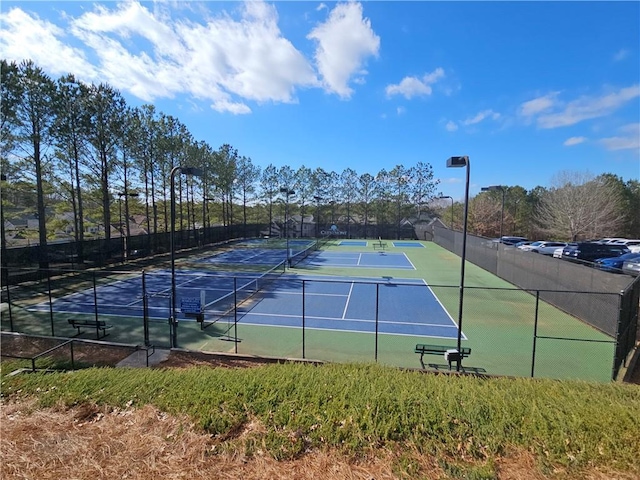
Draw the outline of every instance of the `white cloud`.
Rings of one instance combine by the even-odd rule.
[[[626,49],[621,49],[614,55],[613,59],[616,63],[623,60],[628,57],[628,56],[630,52]]]
[[[407,112],[405,107],[398,107],[397,110],[397,115],[402,115]]]
[[[491,120],[496,120],[500,118],[500,114],[490,109],[479,112],[474,117],[470,117],[463,121],[462,120],[462,124],[467,126],[477,124],[488,118],[493,119]]]
[[[324,3],[320,3],[316,9],[316,11],[320,11],[324,9],[328,8],[326,4]]]
[[[584,96],[569,102],[565,105],[562,105],[557,102],[540,102],[536,107],[528,109],[528,115],[540,114],[536,119],[538,127],[546,129],[562,127],[576,124],[585,120],[606,116],[612,113],[626,103],[639,97],[640,95],[640,85],[635,85],[628,87],[619,89],[598,97],[588,96]]]
[[[403,95],[405,98],[410,99],[416,96],[426,96],[431,95],[432,91],[431,85],[437,82],[437,81],[445,76],[443,69],[439,67],[432,72],[424,75],[420,78],[413,76],[404,77],[399,84],[391,84],[387,86],[385,90],[388,97],[395,95]]]
[[[13,8],[1,16],[2,24],[0,31],[0,45],[4,60],[18,62],[29,59],[48,73],[54,75],[64,75],[71,73],[90,82],[99,78],[98,72],[88,61],[83,51],[65,44],[63,40],[65,35],[63,30],[50,22],[42,20],[35,15],[31,16],[19,8]]]
[[[45,70],[57,74],[73,72],[82,81],[102,81],[147,101],[157,98],[171,98],[178,94],[186,94],[198,99],[210,101],[214,110],[238,114],[251,112],[245,101],[296,103],[296,89],[321,86],[309,61],[281,33],[278,27],[278,16],[274,6],[258,1],[247,2],[239,8],[241,18],[235,19],[225,13],[196,22],[181,18],[172,20],[162,9],[171,8],[172,4],[160,4],[148,9],[139,2],[129,1],[119,4],[97,6],[77,18],[65,18],[70,24],[70,31],[77,39],[67,38],[61,27],[45,22],[17,8],[2,16],[3,28],[0,32],[0,46],[6,59],[30,58]],[[84,43],[84,51],[68,46],[78,39]],[[88,57],[98,58],[92,66]],[[61,64],[66,71],[60,72]]]
[[[570,137],[562,144],[565,146],[572,146],[577,145],[586,141],[588,139],[585,137]]]
[[[556,98],[559,92],[554,92],[534,99],[523,103],[520,107],[520,115],[528,117],[541,113],[548,110],[552,108],[556,105]]]
[[[634,123],[623,126],[619,129],[620,135],[601,139],[600,142],[607,150],[640,150],[640,123]]]
[[[380,39],[372,29],[370,20],[363,17],[362,4],[354,2],[337,4],[325,22],[315,27],[306,37],[317,42],[315,54],[316,65],[322,77],[325,89],[329,92],[338,94],[341,98],[348,99],[354,91],[349,87],[349,81],[356,72],[362,72],[362,66],[370,56],[377,57],[380,45]]]
[[[450,120],[450,122],[449,120],[445,126],[445,127],[447,131],[452,132],[458,130],[458,125],[454,122]]]

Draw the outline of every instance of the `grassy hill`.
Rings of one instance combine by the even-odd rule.
[[[197,367],[186,369],[134,369],[92,368],[76,371],[7,376],[16,364],[2,362],[2,390],[3,412],[11,411],[10,405],[19,405],[24,419],[43,411],[62,412],[82,408],[97,412],[143,411],[151,406],[163,415],[187,419],[189,428],[206,438],[199,456],[214,464],[224,458],[267,459],[290,470],[290,464],[330,453],[352,462],[386,457],[392,478],[516,478],[503,475],[503,461],[523,456],[532,459],[533,478],[638,478],[640,451],[640,388],[636,385],[427,374],[372,365],[327,365],[275,364],[243,369]],[[9,441],[4,417],[3,453],[5,474],[27,468],[30,457]],[[183,448],[173,442],[181,437],[165,438],[167,449]],[[146,428],[153,439],[154,425],[153,421]],[[154,478],[140,474],[134,478]],[[49,448],[40,442],[40,450]]]

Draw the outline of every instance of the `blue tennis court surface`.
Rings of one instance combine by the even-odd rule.
[[[385,268],[415,270],[414,266],[409,259],[404,253],[386,253],[382,252],[376,253],[369,252],[359,253],[355,252],[351,253],[325,251],[309,257],[304,262],[305,265],[318,266],[351,267],[364,268]]]
[[[182,299],[204,296],[205,322],[210,322],[233,311],[235,302],[251,297],[258,291],[262,291],[248,304],[239,303],[237,312],[238,324],[301,328],[304,320],[305,328],[341,331],[374,333],[377,329],[378,333],[446,338],[457,338],[457,325],[428,286],[422,281],[417,280],[413,283],[381,283],[377,285],[368,281],[327,277],[300,277],[292,275],[276,275],[257,278],[253,275],[233,273],[199,274],[192,271],[176,271],[176,300],[178,319],[183,320],[194,320],[179,312]],[[99,314],[143,318],[143,299],[140,275],[108,284],[90,288],[55,299],[51,304],[44,302],[33,307],[37,311],[53,311],[63,313],[94,314],[96,302]],[[149,318],[156,321],[168,321],[171,305],[171,277],[169,271],[152,271],[145,275],[147,309]]]
[[[424,248],[424,246],[420,243],[416,242],[412,242],[394,241],[393,243],[394,247],[409,248]]]
[[[340,247],[341,246],[347,246],[366,247],[367,245],[367,241],[360,241],[344,240],[339,242]]]
[[[213,264],[223,264],[227,263],[234,264],[248,264],[275,265],[286,260],[287,254],[286,249],[267,249],[253,248],[251,249],[238,249],[225,251],[221,253],[207,257],[201,258],[197,260],[193,260],[194,263]]]
[[[349,281],[305,280],[304,296],[302,290],[302,280],[288,282],[272,294],[268,295],[251,308],[240,312],[239,324],[301,328],[303,319],[301,314],[304,300],[304,327],[313,329],[376,333],[376,324],[378,333],[397,335],[421,336],[452,339],[457,337],[457,325],[427,285],[422,281],[418,281],[414,284],[384,284],[362,283]]]
[[[183,298],[199,298],[204,295],[204,311],[212,315],[221,314],[232,308],[236,299],[241,300],[248,297],[265,286],[263,284],[281,276],[280,274],[269,274],[263,277],[236,272],[232,274],[176,270],[176,294],[177,316],[180,320],[188,317],[180,313],[180,306]],[[143,293],[141,275],[129,278],[98,286],[95,291],[90,288],[54,299],[52,307],[55,312],[74,313],[95,313],[94,305],[98,304],[98,314],[132,317],[143,317]],[[171,271],[160,270],[147,272],[145,278],[146,299],[149,318],[166,320],[170,317],[171,303]],[[49,311],[49,302],[43,302],[29,309],[36,311]]]

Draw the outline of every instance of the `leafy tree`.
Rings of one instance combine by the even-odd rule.
[[[358,181],[359,188],[358,191],[362,204],[362,208],[364,223],[364,237],[368,238],[369,215],[372,201],[374,199],[376,184],[375,178],[369,173],[365,173],[359,176]]]
[[[14,61],[10,63],[5,60],[1,60],[0,67],[0,72],[1,76],[0,83],[1,100],[0,105],[0,155],[2,159],[2,172],[6,173],[8,165],[7,156],[14,147],[14,129],[21,123],[17,117],[18,109],[22,101],[23,89],[18,66]]]
[[[265,199],[267,203],[268,213],[268,220],[269,228],[270,230],[273,220],[273,202],[279,190],[278,183],[278,174],[277,169],[273,164],[269,164],[263,171],[260,177],[260,186],[262,191],[262,195]]]
[[[158,144],[159,128],[159,118],[154,106],[146,104],[134,109],[131,121],[131,128],[134,133],[134,149],[133,153],[139,174],[139,180],[143,186],[145,202],[145,212],[148,244],[150,248],[152,240],[156,238],[154,234],[158,232],[158,217],[157,213],[155,165],[159,155],[160,148]]]
[[[90,86],[87,105],[90,120],[89,135],[89,142],[93,149],[95,157],[90,167],[98,180],[101,196],[103,221],[106,239],[110,240],[111,219],[110,206],[112,202],[111,183],[113,173],[118,164],[117,152],[118,144],[121,140],[124,123],[125,101],[119,92],[106,84]]]
[[[304,216],[306,212],[306,208],[313,198],[313,191],[314,189],[312,179],[312,170],[302,165],[295,173],[295,186],[297,202],[300,208],[301,221],[300,228],[300,236],[303,236],[304,232]]]
[[[76,242],[76,253],[80,264],[84,259],[83,247],[84,233],[83,174],[84,166],[89,158],[87,139],[89,131],[89,121],[86,105],[88,93],[88,89],[86,85],[79,81],[72,75],[67,75],[60,78],[57,82],[58,108],[53,130],[56,146],[58,150],[56,156],[61,162],[60,167],[63,173],[60,183],[69,195],[69,199],[73,212],[73,220],[74,238]]]
[[[243,156],[239,158],[237,168],[237,188],[241,197],[243,212],[243,226],[245,233],[247,230],[247,209],[248,203],[252,200],[256,190],[255,184],[260,175],[260,168],[253,164],[251,158]]]
[[[39,262],[41,268],[48,268],[47,249],[47,232],[45,204],[45,189],[50,183],[52,172],[51,158],[45,153],[52,143],[52,129],[55,118],[57,96],[54,82],[42,70],[29,60],[19,64],[17,72],[19,85],[20,99],[15,105],[15,113],[7,118],[13,123],[13,136],[16,142],[17,151],[14,153],[19,157],[23,172],[29,172],[35,176],[39,232],[40,255]]]
[[[376,221],[378,228],[378,236],[380,236],[382,232],[380,230],[384,225],[389,223],[391,217],[390,213],[393,194],[393,179],[387,170],[383,168],[377,174],[375,180],[375,190],[374,188],[375,200],[374,204],[375,206]]]
[[[410,193],[410,189],[412,181],[412,172],[401,165],[397,165],[388,173],[388,181],[392,197],[396,207],[395,212],[396,237],[400,239],[400,223],[403,217],[403,208],[409,201]]]
[[[356,171],[350,168],[346,168],[342,173],[340,177],[341,191],[341,199],[346,205],[346,224],[347,238],[351,238],[351,233],[350,228],[352,223],[351,210],[352,204],[358,200],[358,175]]]
[[[416,211],[417,218],[420,218],[420,216],[425,204],[435,195],[435,190],[440,181],[438,180],[434,180],[434,175],[433,168],[430,164],[422,162],[418,162],[415,166],[410,169],[410,177],[412,181],[410,191],[411,201]]]

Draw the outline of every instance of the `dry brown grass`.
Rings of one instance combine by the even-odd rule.
[[[353,459],[336,452],[312,451],[293,461],[276,461],[260,450],[250,457],[215,451],[220,442],[197,430],[188,419],[168,415],[151,406],[138,409],[108,409],[87,405],[66,409],[35,409],[33,403],[11,403],[3,405],[0,417],[2,440],[0,447],[3,479],[72,479],[76,480],[117,479],[149,480],[154,479],[280,479],[287,480],[326,479],[379,480],[399,478],[390,466],[402,455],[407,456],[407,451],[378,450],[365,458]],[[566,477],[561,470],[546,477],[536,469],[534,456],[524,450],[497,460],[499,480],[537,480]],[[420,478],[446,478],[435,457],[410,452],[410,456],[419,466]],[[593,480],[618,479],[630,480],[634,477],[608,472],[593,471],[585,473],[585,478]],[[248,423],[240,438],[264,430],[258,421]]]
[[[0,473],[1,480],[24,479],[67,479],[71,480],[126,479],[146,480],[157,479],[222,479],[229,480],[262,479],[305,480],[310,479],[344,480],[376,480],[413,478],[409,475],[400,476],[392,465],[402,465],[401,459],[410,459],[417,474],[414,478],[435,479],[447,478],[436,457],[412,451],[383,449],[372,451],[366,457],[355,459],[334,451],[312,451],[293,461],[277,461],[258,448],[250,457],[221,448],[223,439],[215,439],[196,428],[188,418],[171,416],[149,405],[139,409],[129,408],[124,410],[85,405],[72,408],[40,409],[35,407],[35,402],[14,403],[3,401],[0,412],[0,457],[2,461]],[[528,450],[518,450],[495,460],[499,480],[583,479],[588,480],[637,480],[636,476],[610,471],[591,470],[577,476],[558,470],[545,475],[538,469],[535,457]],[[206,365],[215,368],[246,368],[263,364],[255,359],[229,357],[173,351],[165,362],[157,366],[163,368],[187,368]],[[247,438],[259,438],[265,427],[254,418],[234,440],[238,446]],[[121,355],[110,349],[101,355],[116,355],[111,361],[116,362]]]

